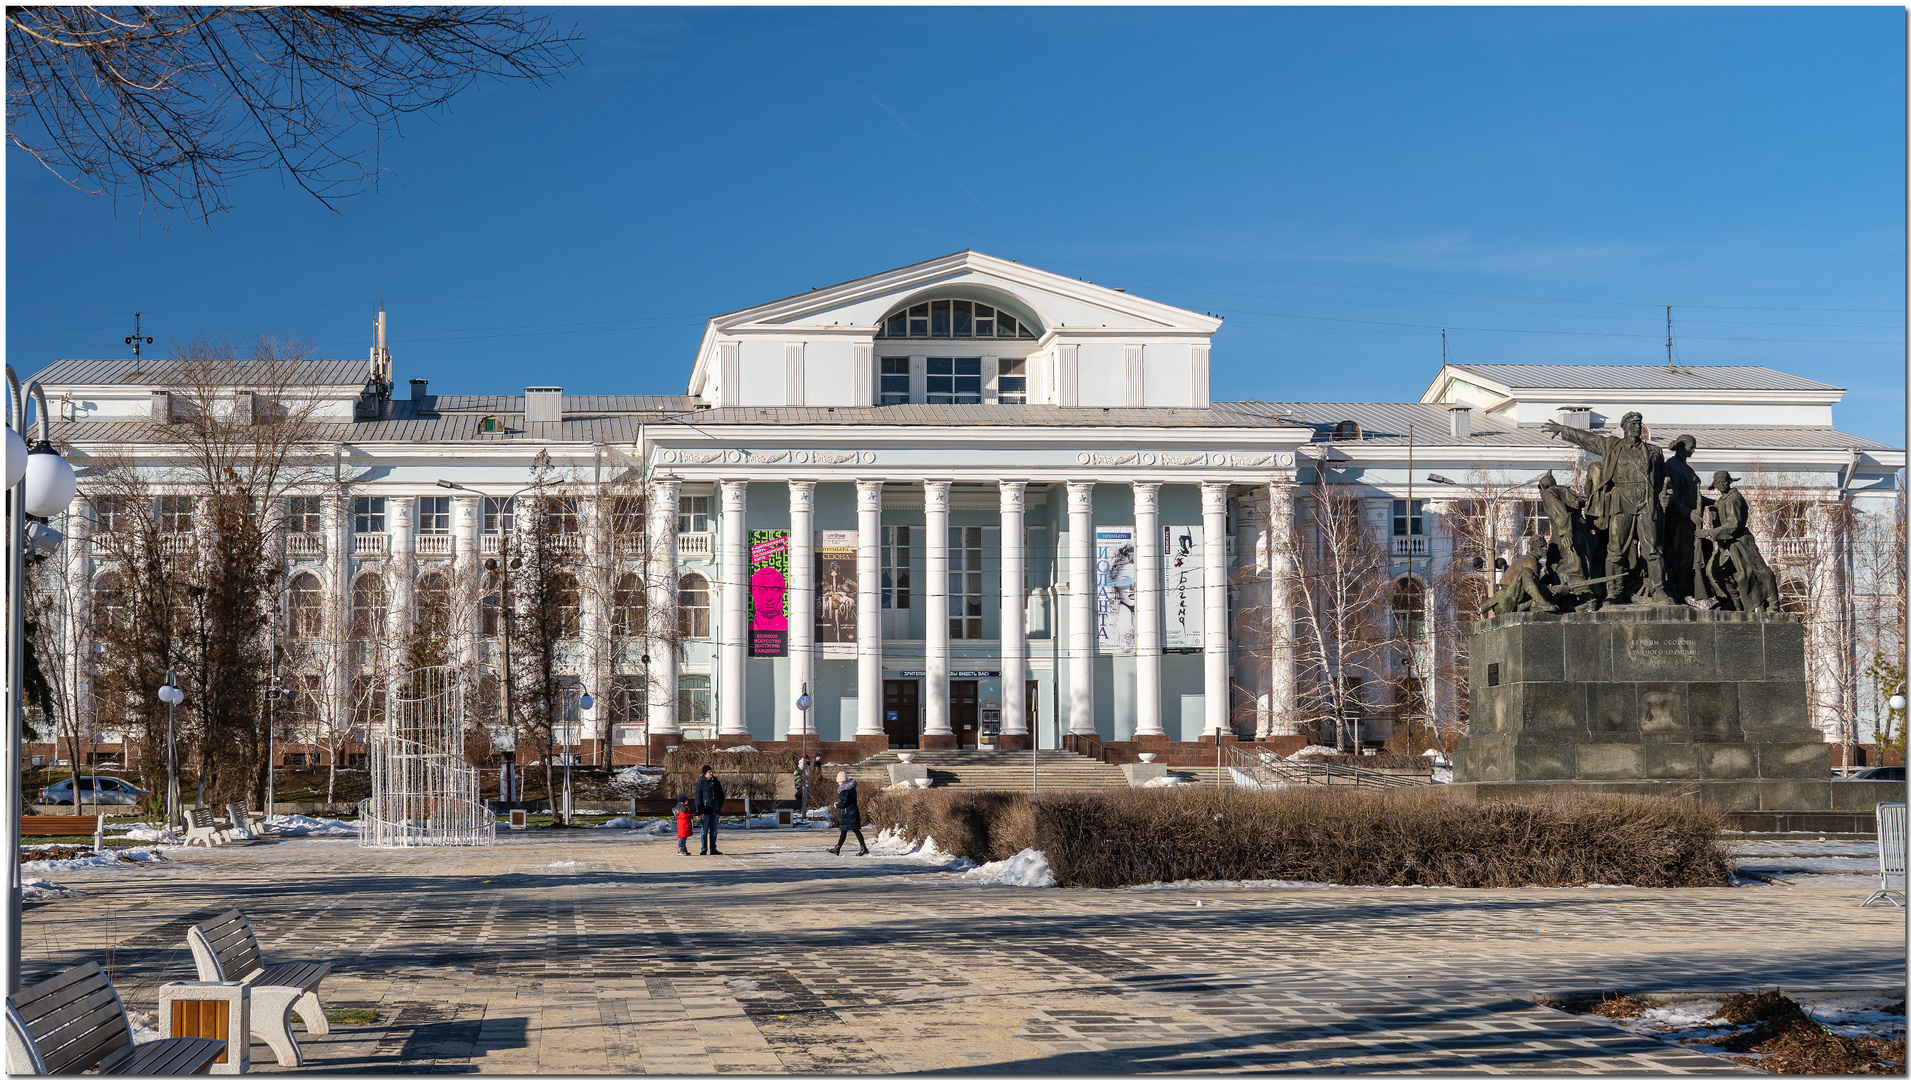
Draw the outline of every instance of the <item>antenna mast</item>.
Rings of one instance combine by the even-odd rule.
[[[1666,305],[1666,323],[1667,337],[1666,341],[1667,357],[1667,364],[1668,368],[1674,367],[1673,352],[1672,306]]]
[[[124,343],[132,346],[135,358],[139,359],[142,344],[152,344],[154,339],[150,336],[141,337],[140,326],[140,312],[135,312],[135,330],[134,334],[125,338]]]
[[[389,388],[392,384],[392,364],[386,338],[386,319],[381,302],[376,315],[374,329],[374,339],[370,354],[370,372],[372,379],[381,381]]]
[[[1441,333],[1442,355],[1443,365],[1447,364],[1449,360],[1447,337],[1447,331],[1445,327],[1441,327]]]

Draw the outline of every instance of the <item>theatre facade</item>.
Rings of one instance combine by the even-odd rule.
[[[365,364],[310,362],[297,392],[315,401],[329,476],[287,510],[284,626],[290,655],[315,657],[302,684],[370,724],[377,712],[344,702],[394,674],[403,650],[363,648],[368,625],[387,646],[408,638],[422,593],[458,592],[457,656],[478,677],[495,677],[502,659],[497,559],[522,542],[523,499],[558,493],[564,549],[575,555],[565,667],[592,707],[568,703],[562,740],[600,763],[632,763],[679,741],[818,741],[843,754],[893,747],[1075,747],[1118,758],[1146,750],[1173,756],[1218,739],[1383,743],[1405,722],[1453,731],[1465,723],[1464,642],[1494,561],[1545,529],[1532,478],[1583,476],[1583,456],[1539,425],[1609,429],[1636,409],[1659,445],[1690,433],[1700,474],[1729,469],[1751,490],[1783,597],[1810,625],[1815,721],[1829,740],[1867,740],[1876,708],[1860,675],[1873,639],[1903,629],[1871,567],[1898,512],[1903,450],[1836,431],[1831,412],[1843,389],[1768,367],[1445,365],[1417,396],[1382,402],[1213,401],[1208,374],[1218,318],[967,250],[710,319],[680,397],[527,388],[522,396],[456,395],[417,377],[401,392],[381,340]],[[129,455],[159,470],[168,447],[152,430],[175,420],[164,362],[65,360],[37,375],[60,408],[54,437],[82,459]],[[1387,617],[1358,653],[1331,647],[1332,597],[1318,582],[1335,555],[1316,508],[1328,487],[1352,500],[1363,526],[1364,589],[1387,593]],[[65,573],[82,606],[118,568],[87,540],[97,512],[81,499],[66,524]],[[1356,723],[1325,716],[1319,687],[1330,677],[1360,684]],[[1268,357],[1258,384],[1277,391],[1290,358]],[[84,654],[84,618],[66,626],[72,656]],[[87,701],[85,670],[66,671],[75,700]]]

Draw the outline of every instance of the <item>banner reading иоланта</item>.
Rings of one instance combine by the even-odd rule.
[[[1095,564],[1097,652],[1103,654],[1133,654],[1136,644],[1135,572],[1136,568],[1135,531],[1132,526],[1095,527]]]
[[[750,578],[751,614],[748,656],[753,657],[780,657],[787,654],[788,636],[788,534],[786,530],[751,530],[750,535]]]

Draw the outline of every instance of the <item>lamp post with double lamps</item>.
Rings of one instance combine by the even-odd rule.
[[[5,639],[5,687],[6,761],[0,768],[0,801],[5,803],[9,888],[7,906],[9,993],[19,990],[23,875],[18,853],[22,806],[25,649],[25,575],[30,556],[37,560],[50,554],[63,537],[46,522],[66,510],[76,492],[77,474],[50,443],[51,417],[44,393],[36,382],[23,387],[10,365],[4,368],[11,404],[4,438],[6,497],[5,592],[8,624]],[[26,401],[29,394],[37,404],[39,439],[29,449],[22,436],[26,428]]]
[[[577,756],[574,750],[577,733],[568,715],[569,710],[563,707],[563,702],[570,692],[567,688],[561,694],[559,701],[559,714],[562,719],[563,747],[561,758],[564,771],[563,790],[563,816],[565,826],[573,824],[573,793],[571,768]],[[588,690],[580,690],[577,700],[581,723],[581,713],[593,709],[594,699]]]

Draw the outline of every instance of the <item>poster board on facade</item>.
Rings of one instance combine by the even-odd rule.
[[[1095,528],[1096,637],[1098,654],[1133,654],[1136,646],[1135,530],[1130,525]]]
[[[749,535],[751,612],[748,656],[754,657],[781,657],[788,653],[788,576],[789,538],[787,530],[751,530]]]
[[[857,639],[857,532],[853,530],[822,530],[815,533],[816,569],[814,580],[817,593],[815,607],[815,640],[820,644],[853,644]]]
[[[1164,649],[1201,649],[1203,645],[1204,613],[1202,568],[1201,564],[1203,528],[1199,526],[1164,526],[1163,531],[1163,579],[1165,626],[1163,645]]]

